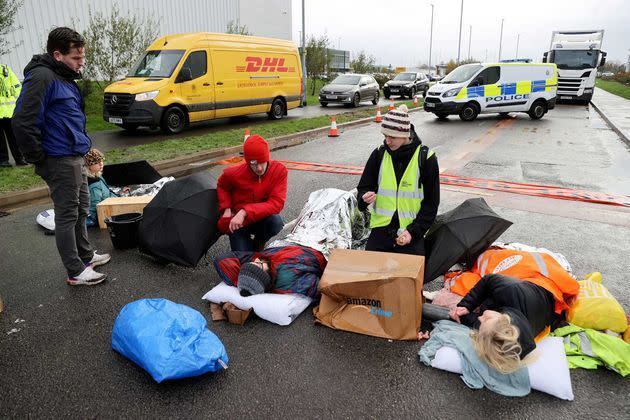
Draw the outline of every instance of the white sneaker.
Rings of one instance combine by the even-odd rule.
[[[87,263],[93,267],[99,266],[108,263],[111,259],[111,258],[110,254],[99,254],[95,252],[94,253],[92,259]]]
[[[94,285],[100,283],[106,279],[106,274],[99,273],[93,270],[92,266],[88,266],[77,276],[68,278],[66,282],[70,285]]]

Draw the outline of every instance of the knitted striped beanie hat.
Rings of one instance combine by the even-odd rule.
[[[381,127],[381,131],[385,136],[410,138],[410,120],[407,106],[403,104],[397,108],[393,109],[383,116]]]

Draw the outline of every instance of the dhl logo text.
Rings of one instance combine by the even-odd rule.
[[[285,58],[257,57],[250,56],[245,59],[247,66],[236,66],[236,71],[239,72],[295,72],[295,67],[289,67],[285,66]]]

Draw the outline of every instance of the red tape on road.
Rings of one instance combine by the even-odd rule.
[[[440,184],[505,192],[523,195],[545,197],[549,198],[630,207],[630,197],[625,196],[554,186],[530,184],[474,178],[445,174],[440,174]],[[356,175],[361,175],[363,170],[362,166],[308,162],[277,160],[291,170]],[[215,162],[216,164],[229,165],[239,164],[244,161],[242,157],[236,157]]]

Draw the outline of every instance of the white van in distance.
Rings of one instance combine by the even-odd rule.
[[[481,113],[494,113],[507,114],[511,112],[527,112],[532,119],[541,119],[549,109],[555,108],[557,85],[557,72],[556,65],[552,63],[502,63],[478,63],[462,65],[451,72],[438,83],[429,88],[424,103],[424,110],[433,113],[439,118],[445,118],[449,115],[458,114],[463,121],[472,121]]]

